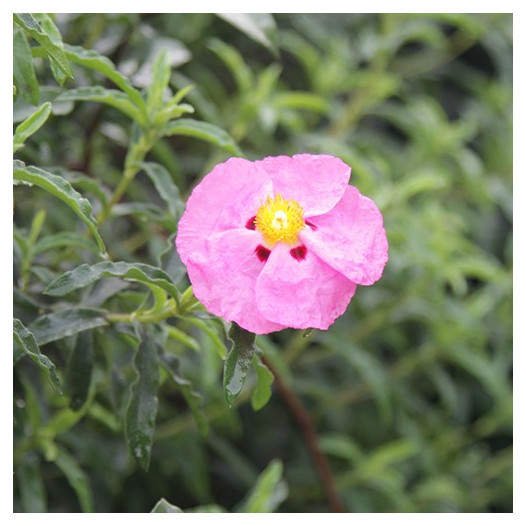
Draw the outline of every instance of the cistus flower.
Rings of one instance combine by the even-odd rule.
[[[314,328],[326,329],[345,311],[358,285],[371,285],[380,278],[388,258],[388,246],[381,213],[375,203],[348,184],[352,169],[339,159],[328,155],[297,154],[292,157],[284,156],[270,157],[253,162],[239,158],[232,158],[216,167],[196,186],[188,200],[186,210],[179,223],[176,245],[193,287],[194,294],[210,312],[257,334],[264,334],[290,327],[298,329]]]

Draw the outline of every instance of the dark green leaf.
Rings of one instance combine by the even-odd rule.
[[[182,376],[177,358],[163,351],[160,355],[160,362],[162,367],[167,371],[171,378],[180,389],[187,403],[191,410],[199,430],[201,436],[206,437],[209,430],[208,422],[203,411],[203,401],[201,395],[195,391],[190,381]]]
[[[34,335],[37,342],[41,345],[73,335],[86,330],[101,326],[108,325],[103,311],[95,309],[85,308],[70,308],[50,314],[47,314],[39,317],[30,324],[29,328]]]
[[[101,253],[105,254],[105,249],[103,241],[98,232],[96,220],[91,216],[92,208],[90,202],[79,194],[66,180],[59,176],[55,175],[33,166],[25,166],[21,161],[14,161],[13,165],[14,171],[13,175],[15,180],[39,186],[64,202],[77,214],[88,227],[95,238],[99,247]]]
[[[118,277],[130,281],[140,282],[148,286],[154,286],[163,289],[175,298],[178,298],[178,292],[167,274],[159,268],[144,264],[138,263],[114,262],[101,262],[93,265],[84,264],[71,271],[67,272],[49,284],[43,293],[54,296],[61,296],[80,288],[85,287],[104,277]]]
[[[69,357],[66,373],[66,381],[67,389],[70,399],[70,407],[76,411],[82,407],[88,398],[92,375],[93,365],[93,336],[92,331],[84,331],[79,334],[73,350]]]
[[[23,31],[17,27],[14,27],[13,34],[13,75],[15,84],[20,95],[34,106],[38,105],[40,98],[40,93],[39,84],[33,66],[33,59],[30,47],[26,37]]]
[[[44,513],[47,511],[46,496],[46,492],[41,472],[40,460],[36,454],[27,454],[17,466],[15,471],[21,496],[23,511],[26,513]]]
[[[245,513],[273,513],[285,499],[288,493],[287,484],[282,480],[283,468],[282,462],[275,458],[260,475],[254,487],[250,492],[241,508],[238,512]]]
[[[51,103],[46,102],[31,115],[17,126],[13,140],[13,154],[24,145],[25,140],[35,133],[47,120],[51,112]]]
[[[183,513],[183,511],[178,507],[171,504],[163,498],[161,498],[154,507],[151,511],[151,513]]]
[[[57,43],[55,39],[51,40],[50,36],[36,20],[32,15],[24,13],[14,14],[14,21],[20,26],[44,48],[50,58],[65,75],[73,79],[73,76],[70,67],[62,46]]]
[[[15,344],[15,362],[26,353],[46,374],[50,383],[58,393],[62,393],[61,382],[56,372],[56,368],[54,364],[48,357],[41,353],[34,332],[27,329],[19,319],[13,319],[13,336]]]
[[[98,248],[91,240],[81,237],[77,234],[70,232],[60,232],[60,233],[48,235],[38,240],[33,247],[33,252],[35,255],[39,253],[48,251],[57,248],[74,247],[89,251],[94,254],[98,254]]]
[[[157,392],[160,380],[157,347],[153,338],[143,327],[137,326],[136,331],[139,343],[134,359],[134,367],[136,375],[136,379],[131,388],[131,397],[126,411],[125,422],[125,435],[131,454],[144,470],[148,471],[158,404]]]
[[[274,379],[274,375],[262,361],[258,354],[255,352],[253,359],[253,365],[257,375],[258,383],[252,394],[251,401],[251,405],[255,411],[259,410],[265,406],[271,397],[272,391],[272,384]]]
[[[118,90],[104,88],[100,86],[92,86],[73,89],[66,91],[59,95],[56,99],[57,102],[84,101],[90,101],[103,103],[114,107],[135,121],[142,123],[142,117],[139,111],[130,99],[128,95]]]
[[[174,183],[169,173],[162,165],[151,162],[140,163],[140,166],[150,178],[159,194],[166,203],[171,214],[175,219],[179,218],[184,207],[178,187]]]
[[[242,156],[242,152],[232,137],[227,132],[216,126],[208,123],[191,119],[179,119],[169,123],[162,134],[166,136],[177,135],[181,135],[193,137],[201,139],[211,143],[224,149],[235,156]]]
[[[228,404],[232,406],[243,387],[247,375],[251,368],[255,350],[255,334],[248,332],[233,322],[229,334],[230,339],[233,341],[233,345],[226,357],[224,365],[224,371],[223,384],[225,397]]]

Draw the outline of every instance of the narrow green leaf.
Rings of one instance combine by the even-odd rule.
[[[34,255],[58,248],[73,247],[89,251],[95,254],[99,253],[97,246],[89,239],[84,238],[73,232],[59,232],[59,233],[46,236],[38,240],[33,247],[33,251]]]
[[[137,326],[136,331],[139,343],[134,359],[134,367],[136,374],[136,379],[131,387],[131,397],[125,414],[125,435],[131,454],[143,469],[147,472],[149,465],[158,404],[157,392],[160,379],[157,348],[154,340],[144,327]]]
[[[24,29],[24,31],[36,40],[46,51],[50,58],[65,75],[71,78],[74,78],[62,46],[58,45],[35,19],[32,15],[23,13],[13,15],[15,22]]]
[[[51,103],[47,102],[40,107],[30,116],[17,126],[13,140],[13,154],[19,149],[24,146],[24,142],[40,128],[47,120],[51,112]]]
[[[102,254],[105,254],[105,249],[103,241],[98,232],[96,220],[92,217],[92,208],[90,202],[79,194],[65,179],[34,166],[25,166],[25,164],[19,161],[14,161],[13,165],[14,171],[13,175],[15,180],[39,186],[64,202],[74,211],[89,228],[97,243]]]
[[[324,114],[328,114],[331,108],[329,102],[324,98],[314,93],[308,92],[290,91],[288,92],[280,92],[273,97],[272,102],[273,107],[279,110],[287,108],[306,110]]]
[[[133,87],[129,80],[117,70],[114,64],[106,57],[92,50],[87,50],[79,46],[66,45],[64,46],[66,55],[68,59],[83,66],[96,71],[110,80],[123,91],[128,95],[130,99],[139,110],[142,116],[146,119],[146,105],[139,91]]]
[[[13,336],[15,344],[15,348],[18,347],[18,351],[15,350],[15,364],[22,355],[26,354],[45,372],[51,385],[58,393],[62,393],[62,389],[60,380],[57,374],[55,365],[48,357],[41,353],[35,336],[32,331],[28,330],[19,319],[13,319]]]
[[[67,389],[70,399],[70,407],[75,411],[79,410],[84,404],[88,398],[89,391],[91,384],[93,365],[93,336],[92,331],[83,331],[77,338],[74,349],[70,355],[66,371],[66,381]]]
[[[146,106],[148,115],[152,115],[157,110],[162,109],[163,105],[163,96],[170,80],[171,68],[165,51],[161,51],[157,56],[153,64],[151,81],[147,91]]]
[[[34,106],[38,105],[40,98],[40,90],[33,64],[33,59],[30,47],[25,34],[20,28],[14,26],[13,33],[13,75],[16,88],[22,97]]]
[[[274,379],[274,375],[262,361],[259,355],[255,352],[253,359],[253,365],[257,375],[258,383],[252,394],[251,401],[252,408],[256,411],[260,410],[266,405],[270,398],[272,393],[272,384]]]
[[[277,41],[277,26],[272,15],[267,13],[217,13],[218,16],[240,30],[250,38],[255,41],[263,45],[275,55],[279,53]]]
[[[48,35],[52,42],[61,49],[63,49],[63,44],[60,32],[54,23],[51,17],[46,13],[33,13],[32,15],[34,18]],[[50,63],[52,73],[56,81],[62,86],[68,77],[52,59]]]
[[[43,345],[52,341],[55,341],[74,334],[97,327],[107,325],[108,322],[104,316],[104,311],[88,308],[71,308],[53,313],[40,316],[29,325],[29,330],[33,333],[35,338],[39,345]]]
[[[230,339],[233,341],[233,345],[226,358],[224,365],[224,373],[223,384],[225,397],[228,404],[232,406],[243,387],[247,375],[251,368],[255,350],[255,334],[248,332],[233,322],[229,334]]]
[[[270,513],[275,512],[278,507],[285,499],[288,493],[286,483],[282,480],[283,468],[282,462],[275,458],[260,475],[255,485],[247,497],[239,512],[244,513]]]
[[[179,218],[183,210],[184,206],[178,187],[174,183],[169,173],[162,165],[151,162],[145,162],[140,164],[140,166],[152,181],[157,191],[161,197],[166,203],[171,214],[175,219]]]
[[[204,140],[222,148],[235,156],[242,156],[242,152],[232,137],[227,132],[216,126],[206,122],[199,121],[192,119],[179,119],[168,124],[162,134],[166,136],[177,135],[189,136]]]
[[[56,99],[57,102],[84,101],[100,102],[112,106],[139,123],[143,123],[141,114],[127,94],[115,89],[107,89],[100,86],[91,86],[73,89],[66,91],[59,95]]]
[[[161,365],[166,371],[170,377],[180,389],[190,409],[195,420],[201,436],[206,437],[209,430],[209,425],[203,410],[203,401],[201,395],[195,391],[190,381],[182,376],[180,369],[179,362],[176,357],[165,352],[160,352],[160,361]]]
[[[176,506],[171,504],[163,498],[161,498],[154,507],[151,511],[151,513],[183,513],[183,510]]]
[[[59,449],[54,462],[63,473],[76,494],[80,505],[81,511],[84,513],[92,513],[94,512],[91,489],[89,484],[89,480],[78,464],[74,457],[63,449]]]
[[[61,296],[80,288],[86,287],[104,277],[118,277],[130,281],[142,283],[148,286],[154,286],[163,289],[175,298],[179,295],[177,290],[166,273],[160,269],[146,264],[137,263],[115,262],[102,262],[92,265],[84,264],[62,275],[49,284],[43,293],[53,296]]]

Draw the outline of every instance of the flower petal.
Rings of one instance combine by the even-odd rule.
[[[351,173],[351,168],[338,158],[327,155],[298,154],[291,157],[286,156],[268,157],[255,163],[266,171],[273,181],[275,192],[279,192],[285,199],[295,199],[302,207],[305,215],[318,215],[326,212],[332,208],[341,198],[349,181]]]
[[[257,334],[264,334],[285,328],[284,326],[269,320],[260,312],[256,304],[255,295],[256,280],[265,265],[255,253],[260,241],[259,233],[246,229],[236,229],[217,234],[204,242],[204,250],[199,253],[191,254],[186,262],[189,278],[192,284],[194,294],[210,312],[229,321],[234,321],[243,328]]]
[[[310,328],[327,329],[345,310],[355,292],[356,285],[317,257],[312,251],[307,251],[304,258],[299,260],[290,254],[290,247],[284,243],[278,243],[273,249],[256,283],[256,294],[257,306],[266,318],[283,325],[295,328]]]
[[[300,233],[300,238],[307,247],[329,265],[342,273],[350,280],[361,285],[370,285],[380,278],[388,258],[388,245],[381,212],[372,200],[364,196],[354,187],[348,186],[342,198],[333,209],[326,214],[315,217],[309,218],[309,222],[314,225],[316,229],[306,228]]]
[[[186,210],[179,222],[176,244],[181,258],[184,264],[190,256],[205,249],[205,243],[212,235],[227,230],[245,227],[248,220],[254,216],[261,203],[267,196],[272,194],[272,182],[266,172],[252,162],[238,158],[232,158],[227,161],[218,165],[196,186],[188,200]]]

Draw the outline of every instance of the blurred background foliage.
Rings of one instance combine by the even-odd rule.
[[[302,434],[281,395],[269,391],[271,376],[258,359],[232,409],[226,403],[222,385],[223,358],[229,346],[224,323],[208,316],[189,297],[178,296],[188,315],[165,317],[159,309],[176,285],[180,295],[189,283],[172,245],[176,226],[190,190],[211,167],[234,154],[254,160],[270,155],[310,152],[337,155],[352,167],[352,182],[383,210],[391,255],[381,281],[369,288],[360,286],[346,313],[327,332],[284,331],[256,339],[257,346],[310,413],[346,512],[512,512],[512,14],[333,14],[220,15],[198,14],[60,14],[19,18],[14,25],[14,116],[16,132],[15,180],[14,195],[14,353],[14,510],[18,512],[128,512],[171,511],[326,512],[327,499]],[[52,281],[68,270],[103,262],[128,262],[132,267],[100,267],[100,276],[82,285]],[[154,276],[143,264],[165,271]]]

